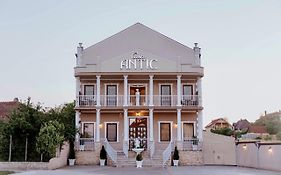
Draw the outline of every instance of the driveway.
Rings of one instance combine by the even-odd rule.
[[[281,175],[281,172],[268,171],[255,169],[251,168],[247,168],[231,166],[188,166],[178,167],[156,168],[151,168],[147,167],[143,168],[134,168],[132,167],[124,168],[104,167],[94,166],[76,166],[72,167],[66,167],[61,169],[48,171],[46,170],[39,170],[27,171],[15,174],[20,175],[38,175],[36,174],[45,175],[59,175],[63,174],[70,175],[78,175],[76,174],[84,175],[113,175],[111,174],[118,175],[157,175],[157,174],[162,175]]]

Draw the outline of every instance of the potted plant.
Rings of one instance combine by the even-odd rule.
[[[196,136],[193,136],[192,145],[192,147],[193,151],[198,150],[198,140]]]
[[[178,166],[179,158],[179,153],[176,145],[175,148],[173,156],[173,164],[174,166]]]
[[[105,166],[105,162],[107,158],[107,154],[105,149],[103,145],[102,148],[100,152],[100,166]]]
[[[138,155],[137,153],[136,160],[137,168],[141,168],[143,163],[143,158],[141,153],[139,153]]]
[[[75,163],[75,159],[76,161],[75,157],[74,142],[75,141],[71,140],[69,142],[69,153],[68,158],[69,166],[73,166]]]

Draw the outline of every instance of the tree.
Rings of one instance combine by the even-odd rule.
[[[269,134],[276,134],[281,131],[281,119],[279,115],[278,114],[274,115],[270,114],[272,115],[267,114],[269,115],[262,116],[257,120],[255,122],[256,125],[262,125],[266,126],[267,130]]]
[[[276,138],[279,140],[281,140],[281,131],[280,131],[276,134]]]
[[[41,155],[41,162],[42,160],[42,155],[45,154],[50,155],[50,157],[54,157],[55,155],[56,149],[59,145],[63,143],[64,139],[63,130],[64,130],[64,126],[63,124],[58,122],[59,121],[50,121],[46,123],[41,128],[38,136],[36,140],[36,149]]]
[[[233,130],[229,128],[222,128],[220,129],[211,129],[211,132],[214,133],[227,136],[232,136],[233,134]]]

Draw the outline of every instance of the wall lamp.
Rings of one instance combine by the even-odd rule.
[[[245,144],[243,144],[243,149],[246,150],[247,149],[247,145]]]

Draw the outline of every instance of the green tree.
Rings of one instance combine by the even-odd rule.
[[[280,131],[276,134],[276,138],[279,140],[281,140],[281,131]]]
[[[233,131],[232,129],[228,128],[223,128],[219,129],[211,129],[211,132],[214,133],[227,136],[232,136],[234,132]]]
[[[50,157],[54,157],[55,155],[56,149],[59,145],[63,143],[64,139],[63,130],[64,130],[64,126],[63,124],[58,122],[59,121],[50,121],[46,123],[41,128],[38,136],[36,140],[36,149],[41,155],[46,154],[52,156]],[[42,155],[41,157],[41,162],[42,160]]]
[[[279,115],[278,114],[274,115],[268,115],[270,114],[263,116],[262,116],[257,120],[255,122],[256,125],[262,125],[266,126],[267,130],[269,134],[276,134],[281,131],[281,119]]]

